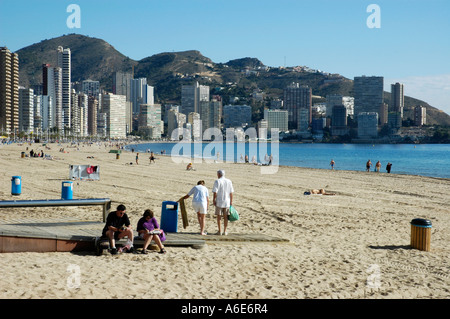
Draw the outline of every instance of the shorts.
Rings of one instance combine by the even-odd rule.
[[[206,203],[198,202],[192,202],[193,209],[194,209],[196,213],[205,214],[207,214],[207,207]]]
[[[224,208],[218,207],[216,207],[215,210],[215,214],[216,216],[221,215],[219,216],[229,215],[229,207]]]

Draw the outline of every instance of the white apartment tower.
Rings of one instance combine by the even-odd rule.
[[[106,124],[105,122],[106,130],[106,136],[110,138],[126,138],[126,96],[121,95],[107,94],[103,94],[101,98],[102,108],[102,113],[106,114]]]
[[[71,66],[71,52],[69,48],[64,49],[63,47],[59,46],[57,50],[57,66],[61,68],[62,72],[62,114],[63,128],[71,128]]]
[[[19,131],[28,134],[32,133],[34,130],[34,93],[33,89],[25,88],[21,87],[19,90]]]

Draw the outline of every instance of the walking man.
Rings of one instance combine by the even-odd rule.
[[[231,180],[225,178],[225,171],[220,169],[217,173],[218,179],[214,183],[212,191],[213,193],[213,204],[215,207],[215,214],[217,218],[218,230],[217,235],[227,235],[227,229],[228,221],[229,209],[232,204],[233,199],[233,195],[234,189]],[[223,215],[224,225],[223,234],[221,231],[221,218]]]

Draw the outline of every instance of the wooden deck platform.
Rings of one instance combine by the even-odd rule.
[[[17,219],[10,217],[0,217],[0,253],[13,252],[58,252],[81,251],[95,251],[95,241],[101,234],[104,224],[103,222],[77,220],[73,218],[45,219],[28,218],[26,219]],[[226,236],[211,235],[203,236],[197,233],[184,232],[180,230],[176,233],[167,233],[166,236],[165,246],[189,246],[195,248],[201,248],[207,243],[254,242],[270,242],[274,243],[287,242],[287,240],[260,234],[235,234],[231,233]],[[134,243],[138,248],[141,241],[138,241]]]

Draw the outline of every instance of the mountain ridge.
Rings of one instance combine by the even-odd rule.
[[[71,49],[72,57],[72,82],[90,79],[100,81],[102,87],[109,92],[112,88],[112,74],[118,71],[133,72],[135,78],[146,77],[149,84],[155,87],[155,100],[161,103],[179,103],[181,95],[181,85],[196,82],[211,86],[211,94],[222,95],[226,104],[231,97],[237,96],[247,100],[253,91],[259,89],[264,91],[269,98],[282,98],[283,90],[291,82],[299,82],[310,86],[314,94],[323,98],[328,94],[339,94],[353,96],[353,81],[338,74],[329,74],[316,72],[300,67],[275,68],[265,66],[259,59],[252,57],[237,58],[224,63],[216,63],[196,50],[157,53],[137,61],[130,58],[118,51],[109,43],[101,39],[78,34],[70,34],[50,39],[46,39],[18,50],[19,58],[20,85],[28,87],[42,83],[42,64],[56,65],[56,51],[58,46]],[[430,105],[426,102],[409,96],[405,96],[405,115],[413,119],[412,108],[418,104],[427,107],[427,124],[450,126],[450,116],[444,112]],[[390,93],[385,91],[385,101],[389,100]]]

